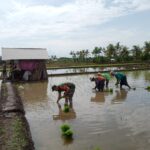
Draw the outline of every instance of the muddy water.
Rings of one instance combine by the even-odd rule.
[[[96,68],[77,68],[63,69],[55,69],[47,70],[48,74],[53,74],[68,73],[75,73],[90,72],[96,72],[105,71],[114,70],[125,69],[125,67],[100,67],[102,68],[98,67],[94,67]]]
[[[60,69],[48,69],[47,71],[49,75],[58,74],[62,74],[73,73],[77,73],[92,72],[99,72],[103,71],[118,70],[123,70],[128,69],[126,70],[131,69],[131,66],[127,66],[125,67],[99,67],[91,68],[93,67],[85,68],[74,68]],[[132,69],[137,69],[137,67],[132,67]]]
[[[136,87],[136,90],[128,90],[128,88],[124,87],[124,90],[120,91],[119,88],[114,87],[115,79],[112,79],[109,86],[114,88],[114,92],[112,94],[107,92],[101,93],[96,92],[92,90],[95,84],[88,79],[93,75],[84,75],[61,77],[51,77],[48,82],[24,84],[18,86],[20,94],[23,99],[27,118],[29,123],[33,139],[35,144],[36,150],[94,150],[95,148],[99,148],[102,150],[150,150],[150,93],[143,88],[150,85],[150,71],[135,71],[133,72],[127,72],[128,81],[132,87]],[[75,94],[73,100],[73,106],[72,111],[66,114],[62,111],[64,103],[64,99],[60,101],[60,106],[58,106],[56,102],[57,96],[57,92],[52,92],[50,87],[54,84],[58,84],[66,81],[74,82],[76,85],[76,89]],[[63,123],[68,123],[71,127],[74,133],[73,139],[68,140],[61,136],[61,132],[60,127]]]

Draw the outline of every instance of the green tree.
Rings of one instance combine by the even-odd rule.
[[[150,42],[145,41],[147,42],[144,43],[144,47],[143,50],[144,48],[142,59],[145,60],[150,60]]]
[[[74,63],[76,60],[76,53],[73,51],[71,51],[70,54],[72,56]]]
[[[134,60],[140,60],[142,55],[142,48],[140,46],[134,45],[131,51],[132,51],[132,55]]]
[[[109,44],[106,49],[105,53],[106,55],[109,59],[114,58],[117,56],[116,48],[113,44]]]
[[[128,47],[124,46],[122,46],[120,53],[120,55],[121,61],[125,61],[129,60],[129,52]]]
[[[103,49],[102,47],[95,47],[92,52],[92,54],[95,56],[93,57],[98,57],[101,53]]]

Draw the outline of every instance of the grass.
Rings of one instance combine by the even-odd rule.
[[[11,139],[8,144],[9,145],[9,149],[12,150],[20,150],[24,148],[22,147],[25,147],[28,143],[27,139],[25,138],[24,131],[24,126],[21,120],[21,119],[16,118],[16,119],[12,124],[12,132],[13,134]]]
[[[1,136],[5,133],[4,128],[0,126],[0,136]]]
[[[97,147],[92,150],[102,150],[98,147]]]
[[[7,87],[5,83],[2,83],[2,87],[1,85],[2,90],[0,91],[4,91],[2,93],[2,96],[6,98],[8,96]]]
[[[46,65],[47,69],[59,69],[63,68],[61,69],[66,68],[76,68],[91,67],[107,67],[122,66],[126,66],[141,65],[145,65],[145,63],[140,62],[142,63],[117,63],[111,64],[113,63],[105,64],[100,64],[94,63],[88,62],[90,63],[86,62],[50,62],[52,63],[47,63]]]

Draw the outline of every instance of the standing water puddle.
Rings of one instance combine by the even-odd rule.
[[[88,79],[94,75],[84,75],[57,77],[51,77],[48,82],[32,83],[27,84],[22,84],[18,86],[24,105],[26,113],[26,116],[30,125],[33,140],[35,144],[36,150],[93,150],[98,147],[101,150],[148,150],[150,147],[150,93],[143,88],[150,85],[150,71],[135,71],[133,72],[126,72],[128,79],[129,84],[133,87],[136,87],[136,90],[128,90],[128,88],[124,87],[124,90],[120,91],[119,89],[114,86],[116,80],[114,79],[111,80],[109,86],[115,89],[113,93],[104,92],[104,93],[95,92],[91,89],[96,85]],[[76,87],[75,94],[73,98],[73,107],[69,113],[63,113],[64,103],[63,98],[60,102],[60,107],[56,102],[58,94],[59,93],[50,91],[53,84],[59,84],[66,81],[75,83]],[[68,140],[64,138],[61,134],[60,126],[64,123],[70,124],[74,134],[72,139]]]

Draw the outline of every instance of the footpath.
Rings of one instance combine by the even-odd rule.
[[[27,121],[25,117],[25,113],[21,98],[20,97],[15,86],[11,82],[1,83],[0,96],[0,150],[34,150],[34,144],[32,140],[30,129]]]

